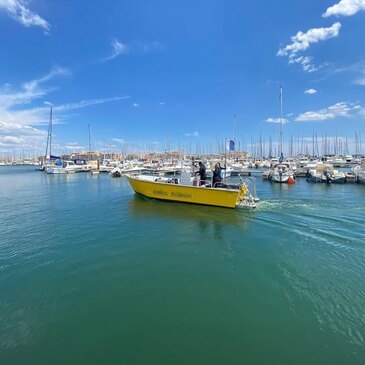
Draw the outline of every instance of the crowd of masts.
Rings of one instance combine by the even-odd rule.
[[[293,157],[302,155],[319,157],[328,155],[343,156],[351,154],[355,156],[363,156],[365,153],[361,132],[356,130],[353,138],[323,135],[319,135],[315,131],[311,137],[305,137],[290,135],[283,143],[283,152],[286,157]],[[131,154],[135,154],[164,153],[172,151],[178,151],[182,154],[210,155],[217,154],[224,155],[226,148],[226,144],[224,140],[216,140],[207,143],[190,141],[188,142],[175,144],[168,141],[164,144],[150,143],[104,143],[104,147],[100,149],[101,153],[106,154],[117,153],[125,156]],[[271,136],[265,137],[261,135],[256,139],[252,137],[236,141],[236,152],[247,152],[247,155],[256,158],[270,158],[274,156],[279,157],[281,148],[280,141],[274,140]],[[37,160],[39,156],[44,156],[44,151],[40,147],[30,146],[16,149],[4,150],[0,151],[0,161]],[[53,154],[60,155],[70,154],[73,146],[63,147],[54,144],[52,151]],[[91,144],[89,140],[89,149],[91,148]]]

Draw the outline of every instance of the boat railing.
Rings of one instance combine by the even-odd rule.
[[[244,179],[239,175],[241,182],[242,185],[246,187],[247,191],[247,195],[255,201],[257,201],[260,199],[257,197],[256,188],[256,178],[252,176]]]
[[[207,180],[202,180],[198,179],[193,181],[193,186],[197,187],[201,187],[203,186],[209,188],[220,188],[232,190],[239,190],[240,186],[237,184],[230,184],[224,181],[219,182],[215,182],[212,186],[212,181],[211,179]]]
[[[251,184],[253,189],[253,196],[256,200],[257,199],[256,184],[256,178],[254,177],[248,177],[247,180],[250,181]]]

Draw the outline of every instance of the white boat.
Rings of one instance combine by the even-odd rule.
[[[341,184],[346,182],[346,176],[344,173],[334,169],[332,164],[317,163],[316,168],[308,171],[307,181],[315,183],[326,183],[330,184],[332,183]]]
[[[293,184],[295,183],[294,172],[290,164],[291,163],[284,163],[283,146],[283,89],[280,85],[280,152],[279,163],[273,164],[273,158],[271,161],[272,167],[268,176],[269,181],[280,183],[286,183]],[[294,164],[294,159],[293,162]]]
[[[332,163],[334,167],[344,167],[346,165],[346,161],[341,157],[337,156],[334,156],[332,160]]]
[[[119,168],[118,166],[114,168],[109,172],[110,176],[115,177],[120,177],[122,176],[122,172],[120,168],[120,166]]]
[[[357,178],[356,174],[352,171],[351,170],[346,173],[345,172],[346,183],[355,183],[357,182]]]
[[[269,179],[270,171],[271,170],[266,170],[262,172],[262,178],[263,180],[267,180]]]
[[[67,172],[62,166],[52,165],[51,166],[47,166],[45,169],[45,172],[48,174],[67,174]]]
[[[231,165],[231,176],[245,175],[248,176],[252,174],[249,172],[248,167],[243,165],[240,163],[234,163],[232,164]]]
[[[276,157],[272,157],[269,161],[269,167],[272,168],[279,163],[279,159]]]
[[[326,171],[327,182],[329,183],[342,184],[346,182],[346,177],[345,173],[334,169],[333,171]]]
[[[303,168],[308,165],[310,161],[307,156],[303,156],[301,157],[300,157],[297,163],[297,165],[301,168]]]
[[[295,172],[295,176],[298,177],[307,177],[309,173],[309,171],[317,169],[316,168],[316,166],[318,162],[309,162],[304,166],[296,169]]]
[[[120,162],[119,160],[105,159],[103,159],[101,163],[100,162],[99,171],[102,172],[110,172],[121,163]]]
[[[292,171],[290,168],[290,164],[286,163],[279,163],[274,166],[270,171],[268,177],[269,180],[274,182],[283,183],[293,183],[295,182],[293,169]]]
[[[353,168],[352,170],[355,174],[357,177],[357,181],[362,184],[365,184],[365,159],[361,161],[361,164]]]
[[[60,174],[73,173],[91,171],[91,167],[89,165],[85,164],[77,164],[73,161],[62,161],[64,162],[59,162],[54,165],[46,166],[45,170],[47,174]]]

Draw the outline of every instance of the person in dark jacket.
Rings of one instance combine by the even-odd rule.
[[[219,162],[217,162],[214,168],[213,173],[213,187],[216,187],[217,183],[220,183],[222,179],[221,174],[222,170],[227,168],[222,168]]]
[[[200,177],[200,181],[199,185],[205,185],[206,179],[206,169],[205,165],[201,162],[199,162],[199,171],[197,173]]]

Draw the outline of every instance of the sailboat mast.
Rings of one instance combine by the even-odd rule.
[[[51,156],[51,146],[52,140],[51,142],[52,136],[52,106],[50,106],[50,116],[48,128],[47,138],[47,142],[45,156],[44,162],[45,161],[47,160],[48,150],[49,148],[49,152],[50,156]],[[50,158],[51,161],[51,157]]]
[[[283,151],[283,89],[281,85],[280,88],[280,157]]]
[[[49,144],[50,130],[50,124],[49,122],[47,136],[47,141],[45,154],[44,159],[44,163],[46,162],[48,151]]]
[[[91,152],[91,129],[90,124],[88,124],[88,128],[89,140],[89,152]]]
[[[50,152],[50,156],[51,154],[51,144],[52,126],[52,107],[51,105],[50,113],[49,126],[48,124],[47,140],[46,149],[45,153],[44,162],[46,162],[48,153],[48,149]]]
[[[49,147],[50,155],[50,159],[51,161],[51,156],[52,140],[52,122],[53,112],[53,108],[51,105],[50,110],[50,123],[49,134],[50,132],[49,139]]]

